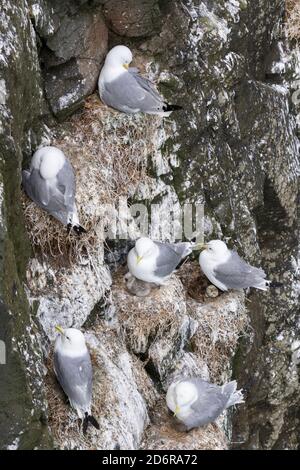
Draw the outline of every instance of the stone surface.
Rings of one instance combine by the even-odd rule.
[[[160,31],[161,21],[159,3],[157,0],[110,0],[105,2],[103,11],[110,28],[113,32],[119,35],[131,38],[138,37],[148,37]]]
[[[94,376],[93,413],[99,421],[101,431],[90,430],[87,438],[82,437],[75,414],[65,403],[55,384],[53,377],[52,362],[50,357],[48,375],[46,380],[49,409],[49,421],[56,447],[70,449],[141,449],[226,449],[228,445],[228,416],[226,412],[217,423],[189,433],[178,432],[176,424],[168,414],[165,399],[165,393],[171,382],[179,377],[195,375],[221,383],[229,380],[231,373],[229,365],[239,337],[246,323],[245,309],[239,294],[221,295],[218,300],[217,308],[213,310],[211,305],[200,305],[187,297],[186,288],[175,274],[163,288],[152,290],[150,295],[142,299],[127,292],[122,272],[115,272],[111,300],[114,310],[113,318],[105,307],[101,315],[94,317],[86,332],[86,336],[92,356]],[[208,347],[212,332],[207,326],[212,312],[218,323],[217,317],[222,318],[222,328],[217,329],[213,347]],[[217,374],[212,366],[218,361],[223,374]],[[195,338],[192,347],[194,352],[185,352],[191,343],[191,338]],[[185,312],[190,311],[190,318]],[[197,318],[199,323],[191,317]]]
[[[40,120],[44,110],[35,35],[27,14],[27,7],[25,1],[13,2],[4,0],[1,4],[0,47],[0,135],[1,160],[0,165],[0,340],[5,342],[6,348],[5,364],[0,363],[0,448],[23,449],[44,448],[51,447],[51,440],[48,433],[44,390],[42,386],[43,366],[41,351],[36,329],[23,288],[25,277],[26,262],[30,254],[30,248],[24,228],[24,221],[20,203],[20,190],[22,154],[28,154],[41,136],[43,131]]]
[[[46,44],[41,53],[44,66],[44,72],[46,96],[50,104],[51,109],[54,114],[61,118],[75,110],[82,102],[83,98],[90,94],[95,90],[102,63],[107,51],[108,32],[102,14],[101,8],[83,8],[71,16],[64,16],[61,20],[58,28],[55,33],[46,38]]]
[[[4,314],[0,329],[9,332],[9,368],[0,370],[5,374],[3,400],[8,413],[0,420],[1,446],[13,448],[48,447],[46,420],[43,393],[46,389],[49,406],[49,422],[57,447],[78,448],[227,448],[231,437],[232,417],[224,415],[217,424],[185,435],[174,431],[164,403],[166,387],[176,376],[196,374],[220,384],[234,374],[246,394],[246,402],[233,417],[233,440],[235,447],[260,449],[297,448],[299,444],[299,328],[297,310],[299,291],[297,264],[297,212],[299,132],[298,100],[299,54],[290,51],[282,33],[283,0],[250,2],[243,0],[193,0],[158,2],[148,1],[130,2],[35,0],[15,6],[12,1],[4,0],[2,31],[0,92],[2,153],[0,187],[2,191],[1,248],[5,269],[0,290]],[[24,295],[25,267],[29,252],[23,228],[19,187],[22,152],[26,160],[46,136],[41,124],[44,108],[37,51],[45,77],[55,69],[59,72],[61,91],[55,91],[56,80],[50,80],[56,103],[78,86],[78,91],[58,115],[61,119],[79,104],[85,93],[79,61],[83,61],[84,40],[78,45],[72,26],[79,25],[84,37],[100,33],[100,26],[92,30],[92,13],[104,18],[109,31],[109,46],[127,41],[134,53],[135,63],[156,83],[168,101],[183,104],[183,110],[162,121],[151,116],[126,116],[103,107],[95,96],[87,100],[83,110],[52,131],[48,141],[62,147],[73,163],[78,184],[77,201],[88,235],[79,240],[67,237],[64,229],[22,197],[28,232],[35,253],[27,271],[28,295],[43,327],[37,330]],[[205,238],[223,238],[251,263],[262,266],[279,286],[265,293],[249,291],[245,302],[242,294],[228,293],[212,298],[205,294],[208,282],[201,276],[196,262],[182,267],[162,290],[152,290],[146,298],[131,297],[118,276],[127,252],[138,232],[129,210],[119,212],[119,198],[129,198],[128,205],[143,202],[156,204],[149,225],[150,235],[167,241],[177,238],[166,215],[171,211],[179,217],[182,202],[205,203]],[[43,386],[41,367],[42,343],[48,355],[52,323],[65,317],[65,325],[82,326],[93,349],[95,376],[95,414],[100,418],[104,433],[90,432],[91,441],[83,440],[74,413],[61,401],[50,371]],[[110,229],[117,219],[122,237],[109,241],[108,251],[103,259],[103,239],[108,220]],[[116,274],[112,297],[106,262]],[[73,41],[63,43],[64,29],[70,31]],[[107,213],[101,209],[109,201],[117,206]],[[88,41],[94,55],[99,52],[95,42]],[[75,46],[82,52],[77,56],[71,47]],[[10,433],[3,440],[2,427]]]

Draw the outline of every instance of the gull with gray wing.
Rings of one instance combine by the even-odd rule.
[[[22,181],[24,189],[30,199],[31,199],[40,207],[49,213],[63,224],[74,230],[78,235],[86,231],[79,223],[78,215],[75,200],[75,177],[73,169],[69,161],[61,150],[52,146],[46,146],[37,150],[34,154],[31,161],[30,169],[22,171]]]
[[[56,328],[60,334],[55,341],[54,354],[54,370],[58,380],[62,388],[69,399],[71,405],[76,411],[78,416],[83,422],[83,432],[85,435],[89,422],[96,428],[99,429],[99,425],[97,421],[91,414],[92,390],[93,373],[90,355],[86,345],[84,334],[80,330],[73,328],[69,328],[65,330],[58,326]]]
[[[267,290],[270,284],[270,281],[266,280],[266,274],[263,269],[254,267],[245,262],[238,254],[236,251],[229,250],[224,242],[220,240],[212,240],[203,246],[204,250],[200,254],[199,259],[199,263],[202,270],[211,283],[221,290],[226,291],[229,289],[243,289],[251,287],[254,287],[261,290]]]
[[[137,68],[129,68],[129,65],[132,61],[132,54],[129,48],[120,44],[111,49],[107,55],[105,62],[100,74],[98,84],[100,99],[107,105],[115,109],[125,113],[136,113],[140,112],[165,116],[169,116],[171,112],[182,107],[175,105],[169,105],[157,91],[149,80],[140,75]]]
[[[165,243],[154,241],[146,237],[142,237],[136,241],[135,247],[129,251],[127,259],[128,269],[133,276],[145,282],[152,283],[159,285],[163,285],[182,260],[192,252],[194,244],[189,242],[171,243]]]
[[[194,428],[207,425],[207,424],[215,421],[224,410],[234,405],[244,402],[243,395],[241,390],[237,391],[237,384],[235,380],[221,386],[215,385],[197,377],[193,377],[180,380],[171,384],[167,391],[166,400],[168,408],[173,412],[176,417],[185,427],[187,431]]]

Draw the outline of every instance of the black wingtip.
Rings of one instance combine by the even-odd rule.
[[[88,413],[85,413],[85,418],[84,416],[82,428],[84,436],[86,433],[88,428],[89,420]]]
[[[166,112],[179,110],[183,109],[183,107],[179,105],[172,105],[167,103],[163,106],[163,110]]]
[[[100,427],[98,421],[91,415],[88,416],[88,421],[98,430],[100,430]]]
[[[276,288],[283,287],[284,285],[284,283],[280,282],[276,282],[274,281],[273,283],[273,281],[269,283],[268,286],[268,287],[272,288]]]
[[[87,431],[89,423],[93,425],[97,430],[100,430],[100,427],[98,422],[92,415],[88,415],[88,414],[86,411],[82,426],[83,434],[85,435]]]
[[[77,235],[82,235],[80,234],[85,233],[87,232],[86,229],[85,230],[82,226],[78,225],[77,226],[73,226],[73,229]]]
[[[82,233],[86,233],[87,231],[87,230],[83,228],[83,227],[79,225],[73,226],[70,224],[69,225],[68,223],[67,228],[69,234],[72,229],[73,229],[76,234],[76,235],[80,236]]]

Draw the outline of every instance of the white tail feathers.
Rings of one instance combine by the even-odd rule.
[[[74,202],[73,211],[68,213],[68,223],[74,226],[80,225],[78,215],[77,208],[75,204]]]
[[[256,284],[255,284],[252,286],[260,290],[267,291],[269,289],[271,282],[271,281],[263,279],[261,279],[261,281]]]
[[[242,389],[236,391],[237,387],[237,382],[234,380],[222,386],[222,392],[229,395],[229,398],[227,403],[226,408],[237,404],[244,403],[244,399],[242,391]]]

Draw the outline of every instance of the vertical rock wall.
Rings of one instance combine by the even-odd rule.
[[[0,399],[0,447],[19,448],[23,449],[40,447],[45,448],[50,444],[45,415],[44,390],[42,386],[42,357],[39,344],[36,338],[37,329],[31,321],[31,314],[23,286],[27,261],[30,253],[30,246],[24,228],[24,220],[20,202],[21,189],[20,184],[20,173],[23,156],[29,154],[39,141],[42,131],[40,120],[44,110],[43,92],[36,46],[36,37],[31,23],[28,18],[27,2],[21,1],[17,3],[4,0],[1,4],[0,43],[0,192],[0,317],[0,338],[6,343],[6,364],[0,365],[1,394]]]
[[[66,435],[51,412],[59,405],[51,395],[54,384],[47,378],[47,395],[50,405],[50,423],[57,445],[68,448],[113,447],[129,448],[171,446],[175,448],[226,448],[224,432],[212,429],[191,435],[187,443],[169,432],[163,402],[164,391],[175,369],[188,373],[193,371],[217,381],[229,378],[233,369],[240,384],[246,391],[247,400],[234,420],[233,441],[241,448],[296,448],[299,441],[297,434],[299,398],[298,351],[299,347],[297,258],[298,242],[297,197],[299,172],[295,112],[290,96],[290,81],[295,80],[296,58],[287,48],[282,29],[284,10],[284,0],[222,0],[218,2],[194,0],[171,1],[141,0],[133,2],[23,0],[16,6],[10,0],[4,0],[1,6],[4,20],[0,26],[0,104],[1,156],[0,189],[1,218],[0,261],[2,275],[0,279],[1,311],[0,340],[4,335],[8,346],[8,364],[0,367],[3,410],[0,421],[0,445],[27,448],[49,445],[44,415],[41,349],[32,316],[36,307],[38,323],[48,352],[54,322],[61,319],[66,326],[82,326],[86,319],[87,337],[95,350],[96,388],[101,397],[111,385],[111,363],[116,371],[113,400],[117,404],[112,413],[109,402],[95,404],[103,410],[100,419],[105,431],[100,437],[94,433],[90,442],[82,441],[72,414],[62,406],[61,413],[69,422]],[[101,190],[92,189],[89,197],[78,187],[82,216],[91,218],[96,208],[118,190],[132,200],[159,204],[161,213],[185,202],[205,204],[206,238],[227,237],[251,263],[264,266],[271,280],[284,284],[266,293],[251,292],[247,306],[251,323],[250,334],[247,328],[243,298],[227,296],[199,307],[186,297],[180,279],[174,279],[165,295],[172,298],[169,309],[175,317],[175,329],[169,329],[169,320],[159,297],[145,304],[155,314],[155,305],[161,305],[162,329],[167,332],[166,343],[156,337],[155,327],[142,322],[117,275],[111,296],[111,280],[107,265],[103,261],[103,243],[91,224],[97,247],[86,264],[83,258],[71,269],[50,254],[42,260],[38,256],[27,263],[30,252],[20,208],[20,165],[44,139],[43,118],[45,113],[55,116],[49,141],[63,146],[85,187],[80,148],[89,166],[88,182],[101,181]],[[94,89],[101,63],[108,47],[120,43],[128,44],[133,50],[136,63],[152,77],[168,100],[182,105],[184,110],[160,122],[148,117],[126,117],[99,107],[98,99],[86,101],[84,109],[58,127],[54,123],[74,112]],[[122,244],[115,244],[106,260],[117,268],[127,251]],[[31,311],[27,304],[23,286],[26,264]],[[127,402],[120,400],[125,384],[132,388]],[[135,181],[124,170],[121,179],[118,168],[134,168]],[[25,209],[42,223],[48,218]],[[211,321],[217,333],[212,336],[206,332]],[[123,428],[118,439],[116,431],[120,415]],[[65,237],[59,226],[55,235],[60,242]],[[105,355],[101,346],[108,339],[109,354]],[[206,340],[211,345],[206,356],[202,352]],[[32,358],[35,353],[37,370],[32,374]],[[140,168],[130,148],[142,158]],[[145,133],[144,147],[138,130]],[[131,413],[135,406],[140,409],[136,416]],[[233,338],[227,335],[230,330],[236,331]],[[218,351],[223,351],[224,361],[219,358]],[[242,337],[238,348],[236,335]],[[132,147],[132,136],[137,145]]]

